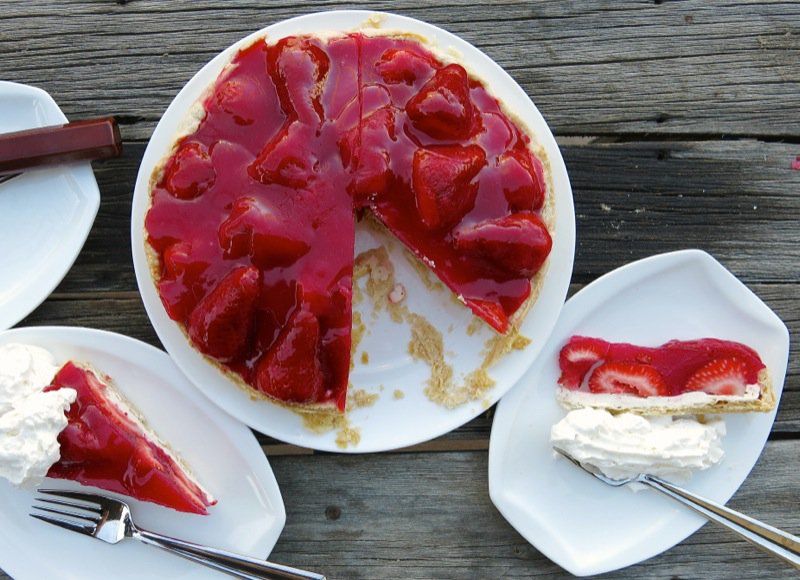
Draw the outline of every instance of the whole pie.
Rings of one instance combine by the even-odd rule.
[[[518,326],[536,295],[537,279],[543,275],[552,243],[552,195],[548,192],[546,162],[532,140],[483,83],[460,64],[431,51],[421,39],[408,35],[360,32],[323,36],[293,36],[274,41],[261,39],[238,51],[194,109],[191,123],[153,174],[145,225],[148,255],[158,293],[168,314],[185,332],[192,345],[237,380],[259,394],[299,408],[345,407],[351,356],[351,309],[355,221],[374,218],[442,281],[476,315],[502,336]]]

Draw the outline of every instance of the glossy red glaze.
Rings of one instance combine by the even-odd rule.
[[[625,343],[611,343],[595,337],[573,336],[561,350],[559,360],[561,372],[559,383],[569,389],[578,389],[594,369],[605,363],[645,366],[658,373],[666,386],[665,396],[674,396],[693,390],[699,390],[697,376],[703,369],[716,367],[719,362],[730,359],[737,361],[735,366],[745,384],[757,384],[759,372],[766,367],[757,353],[751,348],[738,342],[711,338],[681,341],[674,340],[657,347],[646,347]],[[726,393],[715,393],[709,390],[709,394],[735,394],[731,391]]]
[[[208,506],[213,504],[199,487],[187,477],[183,470],[162,447],[149,439],[132,419],[109,399],[107,384],[92,371],[69,362],[61,368],[45,391],[56,390],[67,387],[77,390],[77,397],[67,413],[68,425],[59,435],[60,459],[49,470],[48,477],[67,479],[109,491],[123,494],[140,500],[152,502],[180,511],[206,515]]]
[[[169,315],[191,331],[192,310],[235,268],[253,265],[261,274],[261,291],[255,305],[255,329],[243,354],[223,360],[251,386],[275,398],[296,403],[332,403],[344,409],[350,359],[351,297],[355,214],[368,209],[475,312],[501,333],[507,331],[509,320],[531,294],[530,278],[549,252],[549,244],[536,260],[508,259],[500,265],[495,258],[504,242],[521,249],[518,232],[506,236],[503,228],[492,228],[492,251],[477,251],[456,245],[457,232],[466,227],[480,235],[479,224],[517,214],[538,215],[545,196],[542,164],[528,151],[529,138],[504,114],[498,102],[457,64],[443,65],[419,43],[409,39],[352,34],[323,41],[309,37],[289,37],[269,46],[262,40],[239,52],[218,79],[205,102],[205,115],[195,132],[181,140],[152,191],[152,205],[145,222],[149,243],[161,259],[157,287]],[[277,371],[277,361],[292,361],[292,343],[318,363],[322,384],[312,386],[298,378],[295,384]],[[308,315],[316,318],[315,331],[309,332]],[[288,340],[303,327],[302,341]],[[196,183],[185,176],[195,168]]]

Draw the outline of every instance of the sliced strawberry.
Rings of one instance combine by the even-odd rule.
[[[487,220],[458,230],[454,233],[456,249],[485,257],[498,267],[513,275],[529,277],[538,272],[551,250],[552,240],[546,226],[536,214],[528,213],[517,213],[499,218]]]
[[[425,55],[402,48],[393,48],[387,50],[381,57],[376,67],[384,82],[391,84],[399,83],[412,84],[418,79],[429,77],[433,73],[435,64],[433,60]]]
[[[286,37],[269,47],[267,58],[267,70],[275,83],[282,109],[286,114],[303,122],[317,124],[323,120],[324,114],[321,98],[323,84],[330,67],[329,56],[310,39],[294,37]]]
[[[466,302],[475,315],[483,320],[499,333],[503,334],[508,330],[509,322],[508,315],[499,303],[486,300],[476,299],[469,299]]]
[[[610,344],[602,339],[580,336],[573,336],[561,350],[559,356],[559,363],[561,374],[558,380],[559,384],[569,389],[579,389],[582,384],[584,378],[593,366],[605,359],[609,351]]]
[[[263,184],[277,184],[296,189],[306,187],[311,179],[316,159],[312,151],[313,127],[299,123],[292,123],[284,126],[264,147],[257,157],[248,168],[248,172],[251,177]]]
[[[319,355],[320,326],[317,317],[307,310],[297,309],[291,317],[268,352],[263,355],[256,365],[256,385],[259,390],[281,401],[303,403],[319,401],[324,392],[324,380]]]
[[[262,269],[290,265],[309,251],[310,245],[304,240],[297,238],[302,229],[287,223],[262,201],[249,197],[242,197],[235,202],[228,218],[219,226],[218,237],[225,258],[234,259],[250,255],[252,263]]]
[[[473,132],[473,106],[470,98],[468,77],[464,68],[457,64],[450,64],[437,72],[406,104],[406,111],[414,127],[435,138],[444,140],[465,139]]]
[[[187,200],[196,198],[212,187],[215,181],[216,175],[209,153],[204,145],[194,142],[184,142],[178,149],[165,171],[164,186],[167,191],[177,198]]]
[[[503,193],[512,210],[519,211],[534,211],[540,209],[543,205],[546,189],[542,164],[529,151],[521,149],[515,149],[508,152],[501,157],[497,169],[503,184]]]
[[[242,266],[231,271],[201,300],[192,312],[188,321],[188,333],[190,338],[200,351],[222,361],[226,361],[244,354],[248,347],[254,318],[256,302],[260,289],[260,271],[252,266],[246,267]]]
[[[685,391],[699,391],[714,395],[744,395],[747,383],[747,363],[735,357],[727,357],[713,360],[696,371],[688,380],[685,387]]]
[[[595,369],[588,382],[590,392],[598,393],[623,394],[645,397],[669,395],[669,390],[666,383],[660,373],[652,366],[638,363],[616,362],[606,362]]]
[[[412,184],[420,217],[425,226],[432,230],[445,229],[457,223],[472,209],[477,191],[477,185],[471,182],[485,164],[486,160],[484,151],[477,144],[464,147],[456,146],[442,146],[418,149],[414,155],[412,169]]]

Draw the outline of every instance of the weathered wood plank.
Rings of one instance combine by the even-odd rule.
[[[636,259],[667,251],[697,247],[709,252],[747,284],[787,323],[792,336],[800,335],[800,307],[795,297],[800,279],[800,249],[796,219],[800,212],[800,172],[789,169],[796,148],[791,145],[746,140],[714,142],[640,142],[565,144],[562,149],[571,176],[577,220],[577,249],[573,278],[575,289],[604,273]],[[92,233],[72,270],[56,291],[55,297],[101,299],[89,309],[79,301],[48,303],[30,317],[30,323],[54,321],[115,329],[149,341],[156,340],[138,300],[130,255],[129,224],[131,194],[144,145],[128,144],[122,158],[95,165],[103,199]],[[775,427],[784,432],[800,431],[800,404],[786,396]],[[800,348],[794,341],[791,350],[787,391],[800,391]],[[121,291],[132,303],[122,307],[113,298]]]
[[[608,3],[600,0],[575,4],[555,2],[421,3],[412,1],[356,3],[314,1],[287,7],[284,3],[189,1],[163,3],[155,1],[121,2],[74,0],[56,3],[18,0],[5,3],[0,18],[0,78],[37,85],[50,92],[70,117],[116,113],[136,122],[127,128],[128,138],[146,139],[166,106],[184,83],[214,55],[248,33],[285,18],[325,10],[351,8],[386,10],[426,20],[464,37],[506,67],[537,104],[557,134],[646,134],[760,135],[794,139],[800,136],[800,122],[794,114],[800,83],[800,5],[792,2],[733,2],[712,5],[700,1]]]
[[[559,138],[574,186],[578,244],[571,293],[623,263],[660,252],[697,246],[710,252],[768,303],[787,324],[793,337],[800,336],[799,261],[800,172],[789,169],[800,150],[800,6],[797,2],[734,0],[725,3],[640,1],[620,3],[595,0],[580,3],[452,0],[422,3],[413,0],[359,3],[319,0],[289,6],[283,2],[195,0],[61,0],[6,0],[0,11],[0,78],[40,86],[51,93],[70,119],[118,113],[127,147],[123,158],[96,165],[103,201],[92,234],[73,268],[56,293],[21,324],[70,324],[109,329],[160,345],[139,300],[130,258],[129,225],[131,192],[145,144],[164,109],[187,80],[220,50],[260,27],[301,13],[344,8],[384,9],[423,19],[457,33],[489,54],[517,80],[536,103]],[[489,501],[486,480],[486,448],[494,411],[490,410],[458,430],[410,451],[366,456],[308,454],[264,436],[258,436],[275,469],[288,508],[287,527],[272,557],[324,571],[332,578],[564,577],[566,573],[529,546],[499,515]],[[731,505],[795,533],[800,532],[796,496],[796,462],[800,421],[800,348],[792,343],[785,392],[771,438],[757,467]],[[708,525],[689,540],[645,564],[607,576],[617,578],[785,578],[793,571],[722,531]]]
[[[355,457],[325,456],[271,458],[271,463],[282,490],[287,511],[287,526],[271,557],[325,572],[332,578],[520,578],[565,576],[565,572],[542,555],[504,521],[488,499],[487,456],[485,452],[426,454],[391,454]],[[645,564],[609,574],[614,578],[790,578],[795,576],[791,568],[765,555],[710,523],[682,544]],[[731,502],[731,506],[797,534],[800,529],[800,514],[784,508],[794,502],[794,467],[784,461],[797,442],[771,442],[754,471]],[[414,478],[374,478],[376,472],[414,473]]]
[[[101,294],[90,298],[62,298],[57,296],[48,300],[20,323],[20,326],[41,325],[59,325],[84,326],[119,332],[160,347],[160,343],[147,317],[139,296],[133,293],[105,297]],[[800,358],[797,354],[800,347],[794,342],[790,347],[789,368],[778,414],[772,433],[800,434]],[[796,299],[796,285],[759,286],[752,289],[762,295],[783,318],[789,327],[792,336],[800,335],[800,307]],[[491,410],[477,419],[444,438],[450,449],[463,449],[462,443],[488,439],[491,423]]]
[[[577,219],[577,248],[573,281],[583,283],[633,260],[663,252],[695,247],[708,251],[746,283],[800,282],[800,232],[796,224],[800,209],[800,172],[790,168],[800,148],[794,145],[744,140],[708,142],[648,142],[564,144],[561,149],[570,175]],[[130,208],[132,193],[144,145],[126,142],[122,158],[94,164],[102,196],[101,207],[89,238],[69,277],[59,286],[58,292],[127,291],[136,289],[130,251]]]
[[[502,578],[567,577],[567,573],[531,546],[504,520],[488,499],[487,452],[480,452],[409,454],[395,453],[364,456],[319,455],[300,457],[271,457],[270,462],[280,485],[287,512],[287,524],[270,558],[326,573],[331,580],[370,578]],[[750,579],[796,577],[791,568],[771,558],[713,524],[708,524],[681,544],[647,562],[603,576],[608,578],[703,579],[733,578]],[[728,505],[795,534],[800,533],[800,513],[785,507],[796,505],[795,465],[785,459],[797,455],[797,443],[793,441],[769,442],[760,461]],[[374,477],[375,473],[395,473],[398,477]],[[0,580],[11,579],[0,570]]]

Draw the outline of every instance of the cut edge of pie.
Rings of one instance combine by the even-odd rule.
[[[768,412],[774,409],[777,402],[770,371],[755,350],[740,342],[711,338],[669,341],[659,346],[647,347],[620,342],[614,343],[597,338],[575,335],[563,346],[559,355],[560,374],[556,394],[557,401],[566,409],[593,408],[606,409],[613,413],[629,412],[648,416],[760,412]]]

